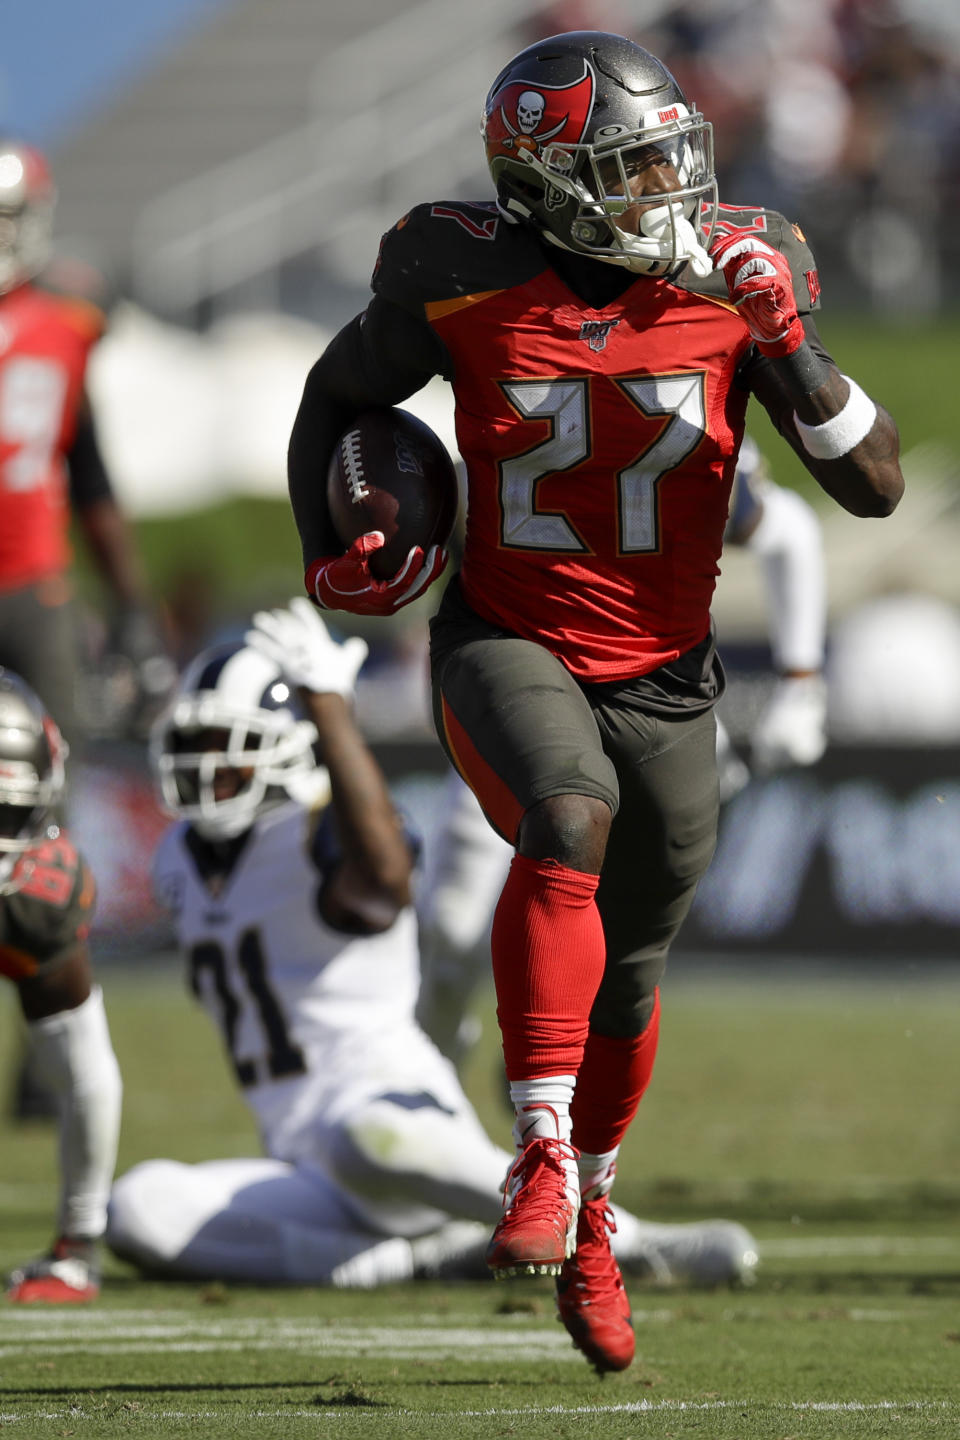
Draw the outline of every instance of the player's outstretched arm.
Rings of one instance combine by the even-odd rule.
[[[808,331],[815,336],[811,321],[804,322],[798,315],[790,266],[784,255],[753,232],[733,231],[711,247],[711,256],[726,280],[729,295],[745,321],[760,354],[769,360],[774,383],[755,390],[777,425],[821,487],[849,512],[862,517],[883,517],[892,513],[902,495],[904,482],[899,463],[899,436],[892,418],[851,379],[809,344]]]
[[[331,637],[320,615],[306,598],[294,598],[288,608],[257,613],[245,641],[279,663],[290,682],[296,685],[317,731],[321,758],[329,772],[333,805],[343,858],[324,889],[321,906],[326,921],[338,928],[378,931],[388,928],[410,899],[412,855],[381,771],[353,719],[351,704],[356,679],[367,653],[366,642],[355,636],[340,644]]]

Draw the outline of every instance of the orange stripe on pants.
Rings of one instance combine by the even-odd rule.
[[[499,833],[512,845],[515,841],[517,829],[523,814],[523,808],[504,781],[479,753],[466,730],[462,727],[445,699],[441,697],[442,717],[447,746],[459,773],[475,793],[483,811]]]

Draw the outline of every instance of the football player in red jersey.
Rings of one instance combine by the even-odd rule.
[[[113,609],[109,650],[122,659],[132,681],[125,717],[135,724],[163,699],[176,676],[147,598],[139,555],[126,517],[115,499],[101,453],[85,379],[89,355],[106,322],[94,298],[46,284],[56,190],[46,160],[34,147],[0,135],[0,662],[24,677],[57,720],[75,758],[80,750],[75,715],[79,633],[71,602],[69,525],[72,514]],[[51,1114],[55,1104],[29,1069],[22,1069],[13,1091],[16,1115],[36,1118]]]
[[[98,1241],[106,1227],[106,1206],[116,1160],[122,1082],[109,1035],[101,990],[92,977],[87,941],[95,894],[93,876],[65,833],[52,820],[64,783],[64,746],[57,728],[32,690],[15,673],[0,668],[0,974],[15,983],[40,1077],[58,1099],[60,1136],[61,1191],[55,1239],[50,1252],[10,1275],[7,1297],[16,1302],[76,1303],[95,1299],[99,1291]]]
[[[89,296],[56,292],[41,276],[50,257],[55,187],[44,156],[25,143],[0,137],[0,660],[28,679],[75,748],[74,718],[77,639],[70,603],[68,525],[73,514],[95,567],[110,595],[114,648],[132,663],[145,700],[154,687],[164,696],[176,677],[148,602],[138,551],[127,521],[114,496],[99,446],[85,378],[89,355],[105,326],[103,311]]]
[[[833,364],[809,317],[820,296],[814,261],[797,227],[759,206],[718,204],[709,127],[658,59],[623,36],[575,31],[536,42],[509,61],[486,98],[484,134],[496,200],[421,204],[383,238],[368,309],[339,333],[309,375],[291,439],[288,481],[305,557],[307,590],[320,605],[343,606],[326,579],[330,564],[356,568],[351,610],[392,614],[427,567],[439,574],[443,557],[414,555],[400,579],[374,582],[363,559],[380,536],[362,537],[343,560],[329,522],[320,477],[339,433],[364,406],[402,401],[438,372],[452,383],[469,490],[464,556],[430,629],[437,730],[449,756],[516,853],[496,911],[491,947],[505,1062],[516,1112],[517,1156],[487,1260],[494,1272],[557,1272],[559,1313],[576,1343],[602,1369],[625,1368],[635,1352],[628,1305],[609,1248],[607,1205],[618,1149],[651,1076],[658,1035],[659,985],[667,953],[713,851],[718,805],[713,706],[724,685],[709,617],[732,478],[752,394],[822,487],[848,511],[867,518],[889,515],[903,492],[893,420]]]

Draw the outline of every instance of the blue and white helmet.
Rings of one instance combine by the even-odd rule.
[[[293,797],[305,802],[320,792],[326,773],[317,763],[313,748],[318,735],[312,722],[306,718],[296,692],[273,661],[258,651],[243,644],[226,644],[202,651],[186,669],[171,705],[156,722],[151,733],[151,758],[165,808],[173,815],[189,821],[206,840],[229,839],[244,833],[264,810]],[[224,769],[242,773],[242,783],[230,797],[216,796],[216,775]],[[211,732],[222,732],[221,744],[210,747]]]

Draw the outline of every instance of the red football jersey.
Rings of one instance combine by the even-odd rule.
[[[0,590],[16,588],[62,571],[69,561],[68,532],[69,514],[64,457],[72,444],[89,351],[101,332],[103,315],[94,307],[25,285],[0,298]]]
[[[614,302],[594,310],[566,286],[524,227],[508,226],[492,207],[453,203],[419,207],[385,238],[373,283],[380,294],[424,315],[450,354],[458,440],[468,475],[468,507],[461,581],[466,600],[483,618],[550,648],[577,677],[594,681],[626,679],[646,673],[688,651],[707,635],[733,475],[744,424],[749,391],[733,383],[738,363],[752,345],[747,327],[727,298],[722,276],[699,282],[638,277]],[[749,220],[769,243],[782,245],[783,218],[749,211]]]
[[[96,889],[90,869],[64,830],[34,843],[18,858],[11,877],[12,891],[0,896],[0,975],[19,981],[60,964],[86,942],[94,912]]]

